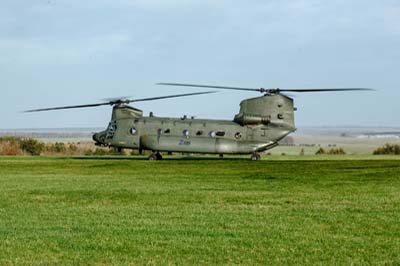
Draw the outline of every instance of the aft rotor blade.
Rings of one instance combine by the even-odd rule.
[[[305,92],[321,92],[342,91],[370,91],[374,89],[366,88],[328,88],[306,89],[286,89],[272,88],[268,89],[262,88],[251,88],[237,87],[225,86],[203,85],[197,84],[175,83],[157,83],[157,85],[180,86],[186,87],[209,88],[221,89],[234,90],[251,91],[255,91],[263,93],[273,93],[271,94],[282,92],[296,92],[300,93]]]
[[[164,96],[154,97],[138,99],[135,99],[124,101],[124,103],[138,102],[145,101],[150,101],[164,99],[173,98],[190,96],[206,94],[216,93],[216,91],[207,91],[205,92],[189,93],[185,94],[181,94]]]
[[[259,88],[249,88],[237,87],[223,86],[205,85],[194,84],[176,83],[158,83],[156,85],[176,86],[190,87],[205,88],[226,89],[229,90],[234,90],[251,91],[264,92],[264,90]]]
[[[70,109],[85,108],[96,107],[101,106],[108,105],[112,104],[109,102],[105,102],[107,103],[90,104],[80,105],[67,106],[59,107],[48,108],[36,109],[31,110],[23,111],[24,113],[37,112],[48,111],[59,110]]]
[[[365,88],[322,88],[320,89],[276,89],[277,91],[284,92],[322,92],[341,91],[372,91],[375,89]]]

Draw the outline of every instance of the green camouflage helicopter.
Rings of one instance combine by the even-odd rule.
[[[139,99],[116,99],[101,103],[29,110],[25,112],[36,112],[67,109],[95,107],[107,105],[113,106],[111,121],[106,130],[94,134],[93,139],[98,146],[113,147],[119,151],[123,149],[137,149],[141,155],[143,150],[153,151],[148,160],[162,160],[161,152],[171,152],[217,154],[221,157],[225,154],[251,154],[250,159],[256,161],[261,159],[260,153],[277,146],[279,141],[289,134],[295,131],[294,114],[295,109],[293,99],[281,92],[289,92],[301,93],[312,92],[355,91],[371,90],[364,88],[303,89],[281,89],[247,88],[176,83],[158,83],[158,85],[237,90],[260,92],[263,96],[243,100],[240,104],[240,110],[233,120],[217,120],[189,118],[185,116],[180,118],[154,117],[151,112],[149,116],[143,116],[143,111],[128,105],[130,103],[215,93],[217,91],[208,91],[156,97]]]

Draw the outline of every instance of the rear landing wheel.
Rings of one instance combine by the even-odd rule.
[[[155,153],[152,153],[148,158],[148,160],[154,161],[152,160],[157,160],[157,157]]]
[[[259,153],[255,152],[251,155],[251,158],[249,158],[253,161],[259,161],[261,159],[261,155]]]
[[[162,155],[158,152],[154,153],[152,153],[148,158],[148,160],[162,160]]]

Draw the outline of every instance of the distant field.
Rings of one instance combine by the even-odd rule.
[[[328,149],[334,147],[340,147],[344,149],[347,154],[372,154],[375,149],[387,143],[394,144],[400,144],[400,138],[365,138],[351,137],[329,136],[297,136],[293,139],[295,139],[296,146],[293,147],[279,146],[275,149],[272,150],[273,153],[278,154],[282,152],[286,152],[288,154],[299,154],[300,150],[304,148],[305,154],[314,154],[321,147]],[[314,148],[309,146],[315,144]]]
[[[269,156],[266,160],[255,162],[235,157],[220,160],[209,157],[185,158],[173,157],[163,161],[150,162],[140,158],[116,157],[103,158],[19,157],[0,157],[0,265],[300,265],[400,265],[400,159],[394,156]]]

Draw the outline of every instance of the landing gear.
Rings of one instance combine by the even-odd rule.
[[[122,153],[122,148],[116,147],[114,147],[114,154],[117,155],[121,155]]]
[[[224,154],[219,154],[219,158],[222,159],[224,158]]]
[[[258,153],[257,152],[253,152],[250,159],[253,161],[259,161],[261,159],[261,155]]]
[[[158,152],[156,154],[157,160],[162,160],[163,159],[162,155]]]
[[[162,155],[158,152],[154,153],[154,151],[148,158],[148,160],[162,160]]]
[[[152,161],[153,160],[157,160],[157,158],[155,154],[154,153],[152,154],[148,157],[148,160]]]

